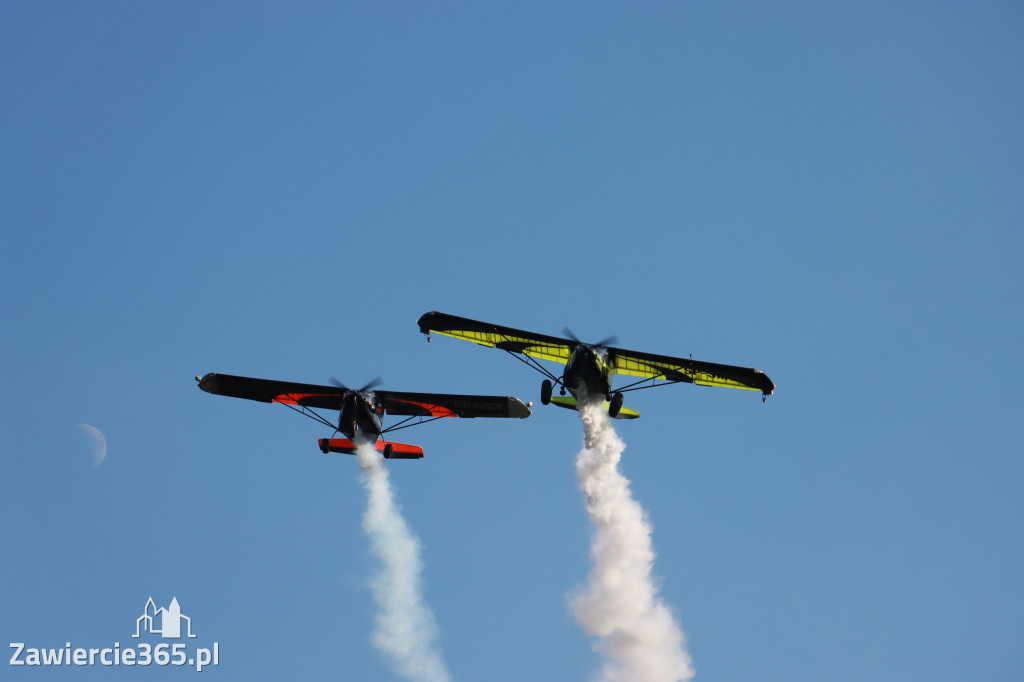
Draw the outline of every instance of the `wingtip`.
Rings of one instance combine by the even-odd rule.
[[[417,321],[421,333],[429,335],[430,333],[430,320],[439,313],[436,311],[430,311],[420,316],[420,317]]]
[[[196,378],[199,388],[204,391],[210,393],[214,393],[217,379],[217,374],[211,372],[202,376],[196,375]]]
[[[530,407],[534,404],[531,402],[527,404],[515,396],[509,396],[508,399],[510,407],[511,416],[523,419],[529,418],[532,414]]]

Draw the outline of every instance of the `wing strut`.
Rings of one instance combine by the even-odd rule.
[[[506,348],[500,348],[505,352],[516,359],[550,378],[556,385],[562,384],[561,378],[557,377],[546,368],[540,365],[535,359],[523,352],[517,353]],[[507,342],[512,343],[512,340],[503,335]]]
[[[428,419],[424,419],[424,415],[428,414],[425,410],[422,414],[410,416],[390,427],[381,430],[382,435],[390,432],[412,427],[438,420],[439,419],[446,418],[447,416],[440,416],[432,417]],[[407,423],[414,419],[420,419],[414,423]]]
[[[613,389],[618,392],[627,392],[648,389],[656,387],[681,383],[693,383],[692,381],[680,380],[674,380],[666,378],[660,383],[657,382],[657,377],[644,378],[620,388]],[[652,384],[644,386],[639,385],[650,381]]]
[[[301,409],[297,408],[293,405],[286,403],[279,403],[302,415],[310,418],[328,427],[337,431],[337,426],[326,419],[326,418],[309,408],[302,406]]]

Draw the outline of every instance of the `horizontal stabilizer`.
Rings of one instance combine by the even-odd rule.
[[[375,449],[389,459],[419,459],[424,456],[423,449],[418,446],[382,440],[377,440],[374,444]],[[324,454],[330,452],[354,455],[356,451],[356,445],[349,439],[324,439],[318,441],[319,447]]]
[[[551,403],[564,408],[574,410],[578,410],[577,400],[573,397],[569,396],[553,396],[550,400]],[[639,412],[629,408],[621,407],[619,414],[614,418],[619,419],[634,419],[640,417]],[[605,412],[607,412],[610,404],[609,401],[605,401],[604,406]]]

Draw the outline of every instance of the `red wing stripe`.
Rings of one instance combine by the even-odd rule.
[[[414,405],[421,408],[427,413],[434,417],[457,417],[456,412],[446,407],[432,404],[406,400],[401,400],[392,398],[392,402],[399,402]]]
[[[299,405],[299,401],[300,401],[306,398],[317,397],[334,397],[335,394],[294,393],[279,394],[273,398],[273,402],[290,405]]]

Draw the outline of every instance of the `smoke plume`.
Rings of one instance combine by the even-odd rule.
[[[581,401],[580,412],[583,421],[585,444],[576,459],[577,476],[586,499],[586,508],[594,528],[591,546],[593,565],[586,588],[571,600],[571,607],[578,621],[588,634],[599,638],[594,648],[606,658],[600,679],[606,682],[675,682],[692,679],[694,672],[681,629],[671,610],[660,598],[652,571],[655,556],[651,539],[652,528],[642,507],[632,496],[629,483],[618,467],[625,445],[615,432],[601,401],[591,402]]]
[[[433,613],[424,601],[421,582],[420,542],[404,521],[382,457],[370,444],[357,447],[358,462],[363,473],[362,482],[368,494],[368,504],[363,520],[363,528],[371,542],[373,552],[379,561],[379,570],[371,583],[378,609],[373,637],[373,644],[389,658],[399,672],[409,679],[419,682],[448,682],[450,677],[440,652],[439,637]]]

